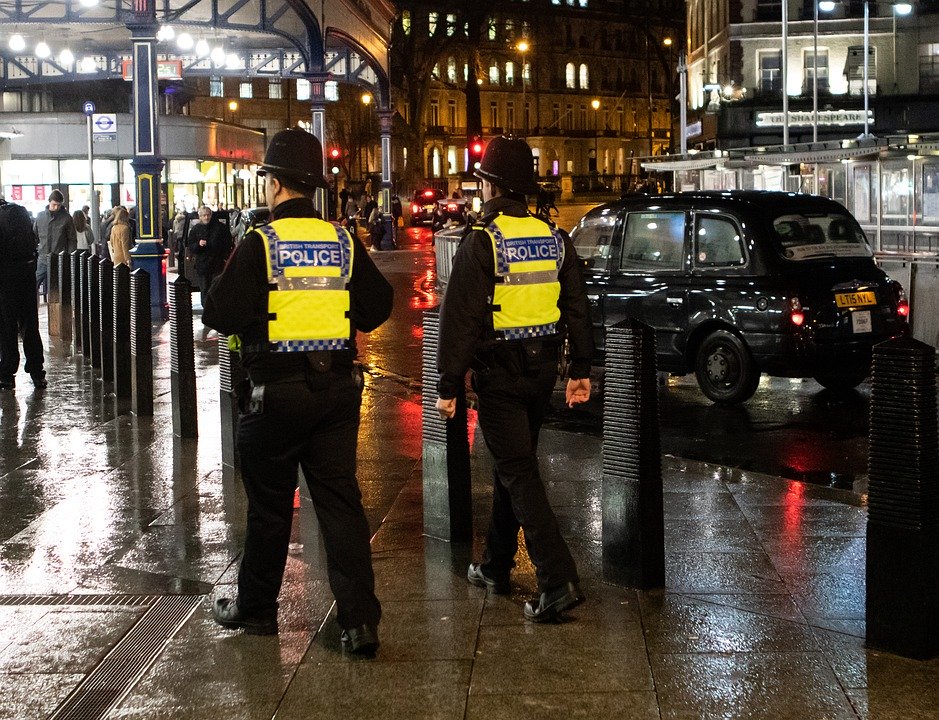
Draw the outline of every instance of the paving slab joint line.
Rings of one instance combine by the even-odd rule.
[[[168,642],[188,620],[204,599],[205,595],[160,596],[92,671],[83,679],[50,716],[48,720],[97,720],[104,717],[125,698],[156,660]]]

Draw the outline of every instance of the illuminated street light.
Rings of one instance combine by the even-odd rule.
[[[369,105],[371,103],[372,99],[372,95],[366,92],[362,94],[361,98],[361,102],[365,105]]]
[[[525,55],[530,49],[530,44],[524,39],[517,43],[516,48],[521,56],[521,69],[522,95],[522,108],[524,127],[524,133],[527,137],[528,127],[528,118],[526,97],[527,79],[526,64]]]
[[[225,65],[226,59],[226,54],[224,48],[220,46],[216,46],[211,52],[210,57],[214,65],[220,67]]]
[[[22,52],[26,47],[26,43],[25,38],[19,34],[15,34],[10,37],[9,42],[9,47],[12,51],[17,52]]]
[[[191,50],[194,46],[194,40],[192,36],[188,33],[183,32],[177,38],[177,46],[182,50]]]
[[[175,30],[169,25],[162,25],[159,29],[156,36],[158,41],[167,41],[171,40],[175,38]]]
[[[86,7],[93,7],[99,4],[99,0],[80,0],[80,4]]]
[[[47,43],[41,40],[35,47],[35,55],[39,58],[43,59],[48,58],[51,54],[51,50]]]
[[[210,51],[210,47],[207,41],[203,38],[198,40],[195,45],[195,51],[197,56],[201,58],[209,55]]]
[[[74,55],[70,49],[66,48],[60,52],[58,59],[61,65],[70,65],[74,63],[75,59]]]
[[[663,45],[667,47],[670,47],[673,43],[672,39],[670,37],[666,37],[663,41]]]
[[[238,102],[234,100],[232,100],[228,103],[228,107],[230,111],[235,112],[238,110]]]
[[[82,58],[79,64],[79,72],[87,74],[97,72],[97,64],[94,58],[90,56],[87,56]]]

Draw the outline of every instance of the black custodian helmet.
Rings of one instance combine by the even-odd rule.
[[[280,178],[293,180],[307,186],[324,188],[329,187],[323,173],[323,151],[319,140],[312,134],[299,129],[286,129],[274,135],[267,149],[263,163],[257,173],[261,176],[269,172]]]
[[[476,176],[506,190],[527,195],[532,195],[538,193],[538,186],[534,178],[534,163],[532,149],[523,139],[512,139],[502,136],[491,140],[486,148],[479,167],[475,172]]]

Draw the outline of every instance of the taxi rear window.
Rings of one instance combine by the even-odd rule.
[[[873,256],[871,248],[860,226],[850,215],[842,213],[831,213],[805,214],[791,213],[776,217],[773,221],[773,225],[780,252],[784,259],[798,261],[835,258],[868,258]]]

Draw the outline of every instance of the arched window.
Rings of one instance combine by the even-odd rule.
[[[403,32],[407,37],[410,33],[411,25],[411,13],[407,10],[403,10],[401,19]]]
[[[488,40],[495,40],[497,33],[495,18],[489,16],[488,21]]]
[[[575,65],[572,63],[567,63],[566,68],[566,88],[571,89],[576,89],[576,74]]]
[[[586,64],[582,63],[579,69],[579,85],[580,89],[589,89],[589,78],[588,69]]]
[[[507,85],[514,85],[515,82],[514,63],[510,61],[505,63],[505,81]]]
[[[428,14],[428,31],[430,36],[432,36],[436,33],[437,25],[439,17],[439,13],[433,12]]]
[[[457,81],[457,73],[456,60],[452,56],[448,58],[447,65],[447,78],[449,82],[454,83]]]
[[[500,85],[500,73],[498,65],[494,63],[489,67],[489,81],[491,85]]]

